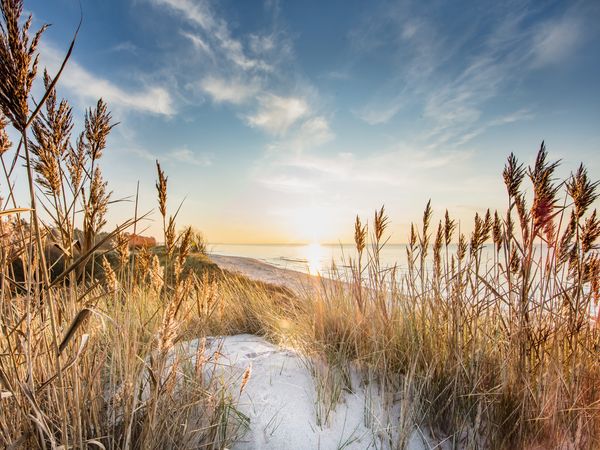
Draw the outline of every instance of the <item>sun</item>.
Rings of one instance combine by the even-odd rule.
[[[324,207],[311,205],[309,206],[299,207],[291,211],[288,218],[289,222],[289,228],[293,235],[294,240],[312,243],[318,243],[323,242],[333,234],[333,224],[332,213],[330,209]]]
[[[322,267],[321,269],[323,254],[323,249],[319,243],[312,243],[307,245],[304,249],[304,255],[306,259],[308,268],[310,274],[317,275],[321,273]]]

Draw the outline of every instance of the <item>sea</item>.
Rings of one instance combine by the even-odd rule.
[[[330,276],[333,262],[338,271],[343,271],[349,266],[350,258],[354,261],[357,257],[357,252],[354,244],[312,244],[212,244],[208,246],[209,253],[230,256],[238,256],[252,258],[270,264],[279,268],[298,271],[315,275],[319,274],[325,276]],[[380,268],[387,268],[396,267],[399,272],[405,271],[407,267],[407,259],[406,244],[386,244],[380,252]],[[368,261],[367,249],[363,253],[363,265]],[[430,250],[427,263],[431,266],[432,256]]]

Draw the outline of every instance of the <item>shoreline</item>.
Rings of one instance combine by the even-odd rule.
[[[254,258],[241,256],[232,256],[208,253],[208,257],[220,268],[225,270],[243,275],[253,280],[263,282],[277,286],[287,288],[297,293],[306,292],[307,288],[322,288],[324,284],[333,284],[337,282],[322,275],[313,275],[295,270],[281,268],[263,261]]]

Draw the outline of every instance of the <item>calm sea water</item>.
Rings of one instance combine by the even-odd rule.
[[[326,277],[331,276],[331,266],[334,261],[342,277],[349,276],[350,272],[346,270],[349,258],[355,259],[357,255],[354,245],[325,245],[321,244],[297,245],[262,245],[240,244],[214,244],[209,246],[209,251],[216,254],[234,256],[250,257],[281,268],[294,270],[315,275],[319,274]],[[397,266],[398,273],[405,272],[407,265],[406,244],[388,244],[383,249],[380,255],[382,269]],[[482,259],[483,267],[490,267],[493,263],[491,256],[493,252],[493,246],[489,244],[483,248]],[[594,317],[599,314],[600,305],[590,305],[591,313]],[[427,260],[428,269],[431,270],[432,264],[432,251],[430,250]],[[537,249],[536,254],[546,254],[546,247]],[[456,252],[456,245],[451,245],[450,254]],[[589,284],[584,287],[585,292],[589,292]],[[363,261],[366,262],[366,255],[363,255]]]
[[[342,269],[347,265],[350,258],[354,259],[358,256],[354,245],[328,244],[286,245],[219,244],[209,245],[210,252],[220,255],[250,257],[284,269],[289,269],[314,274],[329,275],[332,263],[334,261],[338,269]],[[380,255],[381,267],[391,267],[395,265],[402,271],[407,267],[406,244],[388,244],[383,249]],[[363,265],[367,255],[363,254]]]

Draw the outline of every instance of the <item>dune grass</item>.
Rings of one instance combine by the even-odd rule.
[[[56,86],[60,75],[42,77],[46,95],[36,104],[30,94],[37,73],[37,47],[44,28],[30,37],[29,22],[21,22],[22,1],[1,0],[2,26],[0,36],[0,156],[6,189],[0,210],[0,394],[0,445],[7,448],[226,448],[242,435],[246,420],[236,411],[235,399],[221,380],[205,376],[206,357],[173,356],[174,344],[191,338],[249,332],[304,351],[314,364],[323,403],[315,409],[324,424],[343,390],[352,390],[352,372],[389,393],[392,402],[402,406],[388,445],[402,449],[414,426],[427,427],[434,438],[454,448],[600,448],[600,330],[597,316],[600,264],[596,243],[600,224],[593,207],[597,187],[582,166],[562,184],[553,178],[557,163],[549,163],[543,143],[533,167],[525,168],[511,155],[502,174],[507,188],[507,211],[475,216],[473,235],[459,234],[448,212],[435,227],[431,206],[427,204],[421,223],[412,227],[407,248],[409,264],[406,271],[382,266],[379,255],[386,241],[387,218],[382,207],[368,225],[355,219],[355,249],[350,275],[298,293],[223,272],[201,252],[204,248],[191,228],[176,233],[176,214],[169,215],[167,178],[157,162],[157,193],[164,248],[130,251],[124,232],[138,230],[144,217],[138,215],[107,233],[105,217],[112,198],[99,168],[114,122],[102,99],[86,113],[82,132],[73,139],[72,111],[67,101],[57,99]],[[28,178],[29,203],[24,207],[13,193],[14,167],[23,160]],[[21,141],[10,144],[5,128],[12,125]],[[60,264],[46,260],[49,249],[60,252]],[[22,274],[15,273],[15,261],[21,261]],[[527,178],[532,189],[523,188]]]

